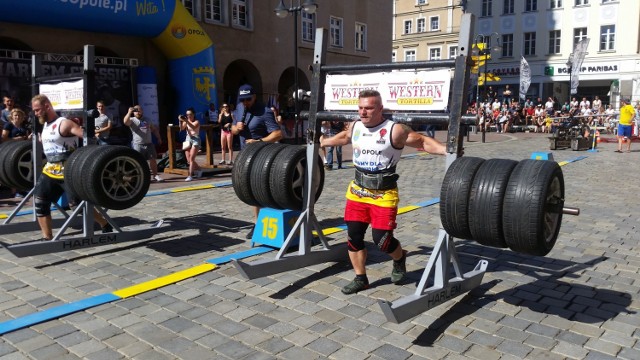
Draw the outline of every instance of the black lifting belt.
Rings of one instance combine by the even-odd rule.
[[[397,181],[399,177],[398,173],[393,172],[377,173],[366,173],[356,168],[355,175],[355,182],[358,186],[369,189],[374,190],[388,190],[393,189],[397,187]]]
[[[47,162],[52,163],[61,162],[67,160],[70,156],[72,154],[68,153],[60,153],[62,154],[58,154],[47,156],[46,155]]]

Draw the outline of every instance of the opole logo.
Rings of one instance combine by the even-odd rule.
[[[186,35],[186,28],[182,25],[175,25],[171,28],[171,32],[174,37],[178,39],[181,39],[185,37]]]

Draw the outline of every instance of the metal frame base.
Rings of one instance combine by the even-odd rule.
[[[433,250],[421,279],[414,294],[405,297],[397,300],[392,303],[379,299],[379,304],[387,320],[396,323],[401,323],[443,303],[467,292],[480,285],[488,265],[487,260],[481,260],[472,271],[461,275],[460,264],[455,248],[453,240],[442,228],[439,234],[438,240]],[[433,286],[424,289],[429,279],[433,279]],[[451,270],[455,271],[455,276],[451,277]]]
[[[58,219],[54,223],[64,222],[51,241],[31,241],[15,244],[0,243],[5,248],[17,257],[25,257],[100,246],[135,240],[139,240],[151,237],[163,228],[164,220],[160,220],[144,228],[123,231],[108,215],[105,210],[83,200],[78,207],[73,211],[71,215],[67,215],[63,210],[59,209],[65,215],[67,219]],[[113,233],[99,234],[94,233],[94,210],[101,214],[114,229]],[[21,232],[40,229],[36,221],[29,223],[21,223],[2,225],[0,229],[6,229],[17,228]],[[80,236],[62,238],[68,227],[82,220],[83,232]]]

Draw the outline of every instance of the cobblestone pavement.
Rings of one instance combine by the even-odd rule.
[[[369,243],[368,270],[372,288],[355,295],[344,296],[339,289],[354,277],[348,262],[323,264],[249,281],[242,278],[231,264],[223,264],[212,271],[167,286],[4,334],[0,340],[0,359],[272,359],[468,359],[578,359],[640,359],[639,273],[638,192],[640,150],[618,154],[614,144],[601,144],[600,152],[553,151],[556,162],[584,156],[588,158],[563,166],[567,205],[581,208],[580,216],[565,216],[557,244],[547,257],[524,256],[507,250],[484,247],[472,241],[455,240],[463,271],[470,271],[481,258],[490,264],[481,286],[401,324],[387,322],[376,302],[381,299],[392,301],[413,293],[435,241],[439,224],[438,205],[418,209],[399,216],[396,236],[410,252],[407,263],[410,281],[398,287],[389,282],[391,262]],[[107,293],[204,263],[208,260],[251,248],[246,236],[253,211],[238,200],[230,186],[148,197],[132,209],[109,212],[122,225],[166,219],[172,226],[149,240],[19,259],[5,250],[0,250],[0,322],[31,314],[37,311]],[[445,157],[419,156],[399,162],[401,207],[439,196]],[[490,134],[487,144],[476,140],[466,144],[465,155],[519,160],[529,158],[532,152],[548,150],[548,140],[537,134]],[[352,170],[327,171],[324,192],[314,208],[323,227],[341,224],[345,187]],[[2,241],[17,242],[38,237],[36,231],[2,236]],[[334,242],[344,242],[345,232],[328,236]],[[274,252],[256,257],[274,257]],[[200,184],[221,179],[204,179]]]

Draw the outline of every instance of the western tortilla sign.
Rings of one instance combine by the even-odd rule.
[[[363,90],[376,90],[380,92],[384,107],[390,110],[443,111],[447,108],[450,88],[451,75],[449,70],[438,70],[434,71],[402,72],[360,74],[356,75],[328,75],[325,87],[325,110],[353,110],[357,108],[359,93]]]

